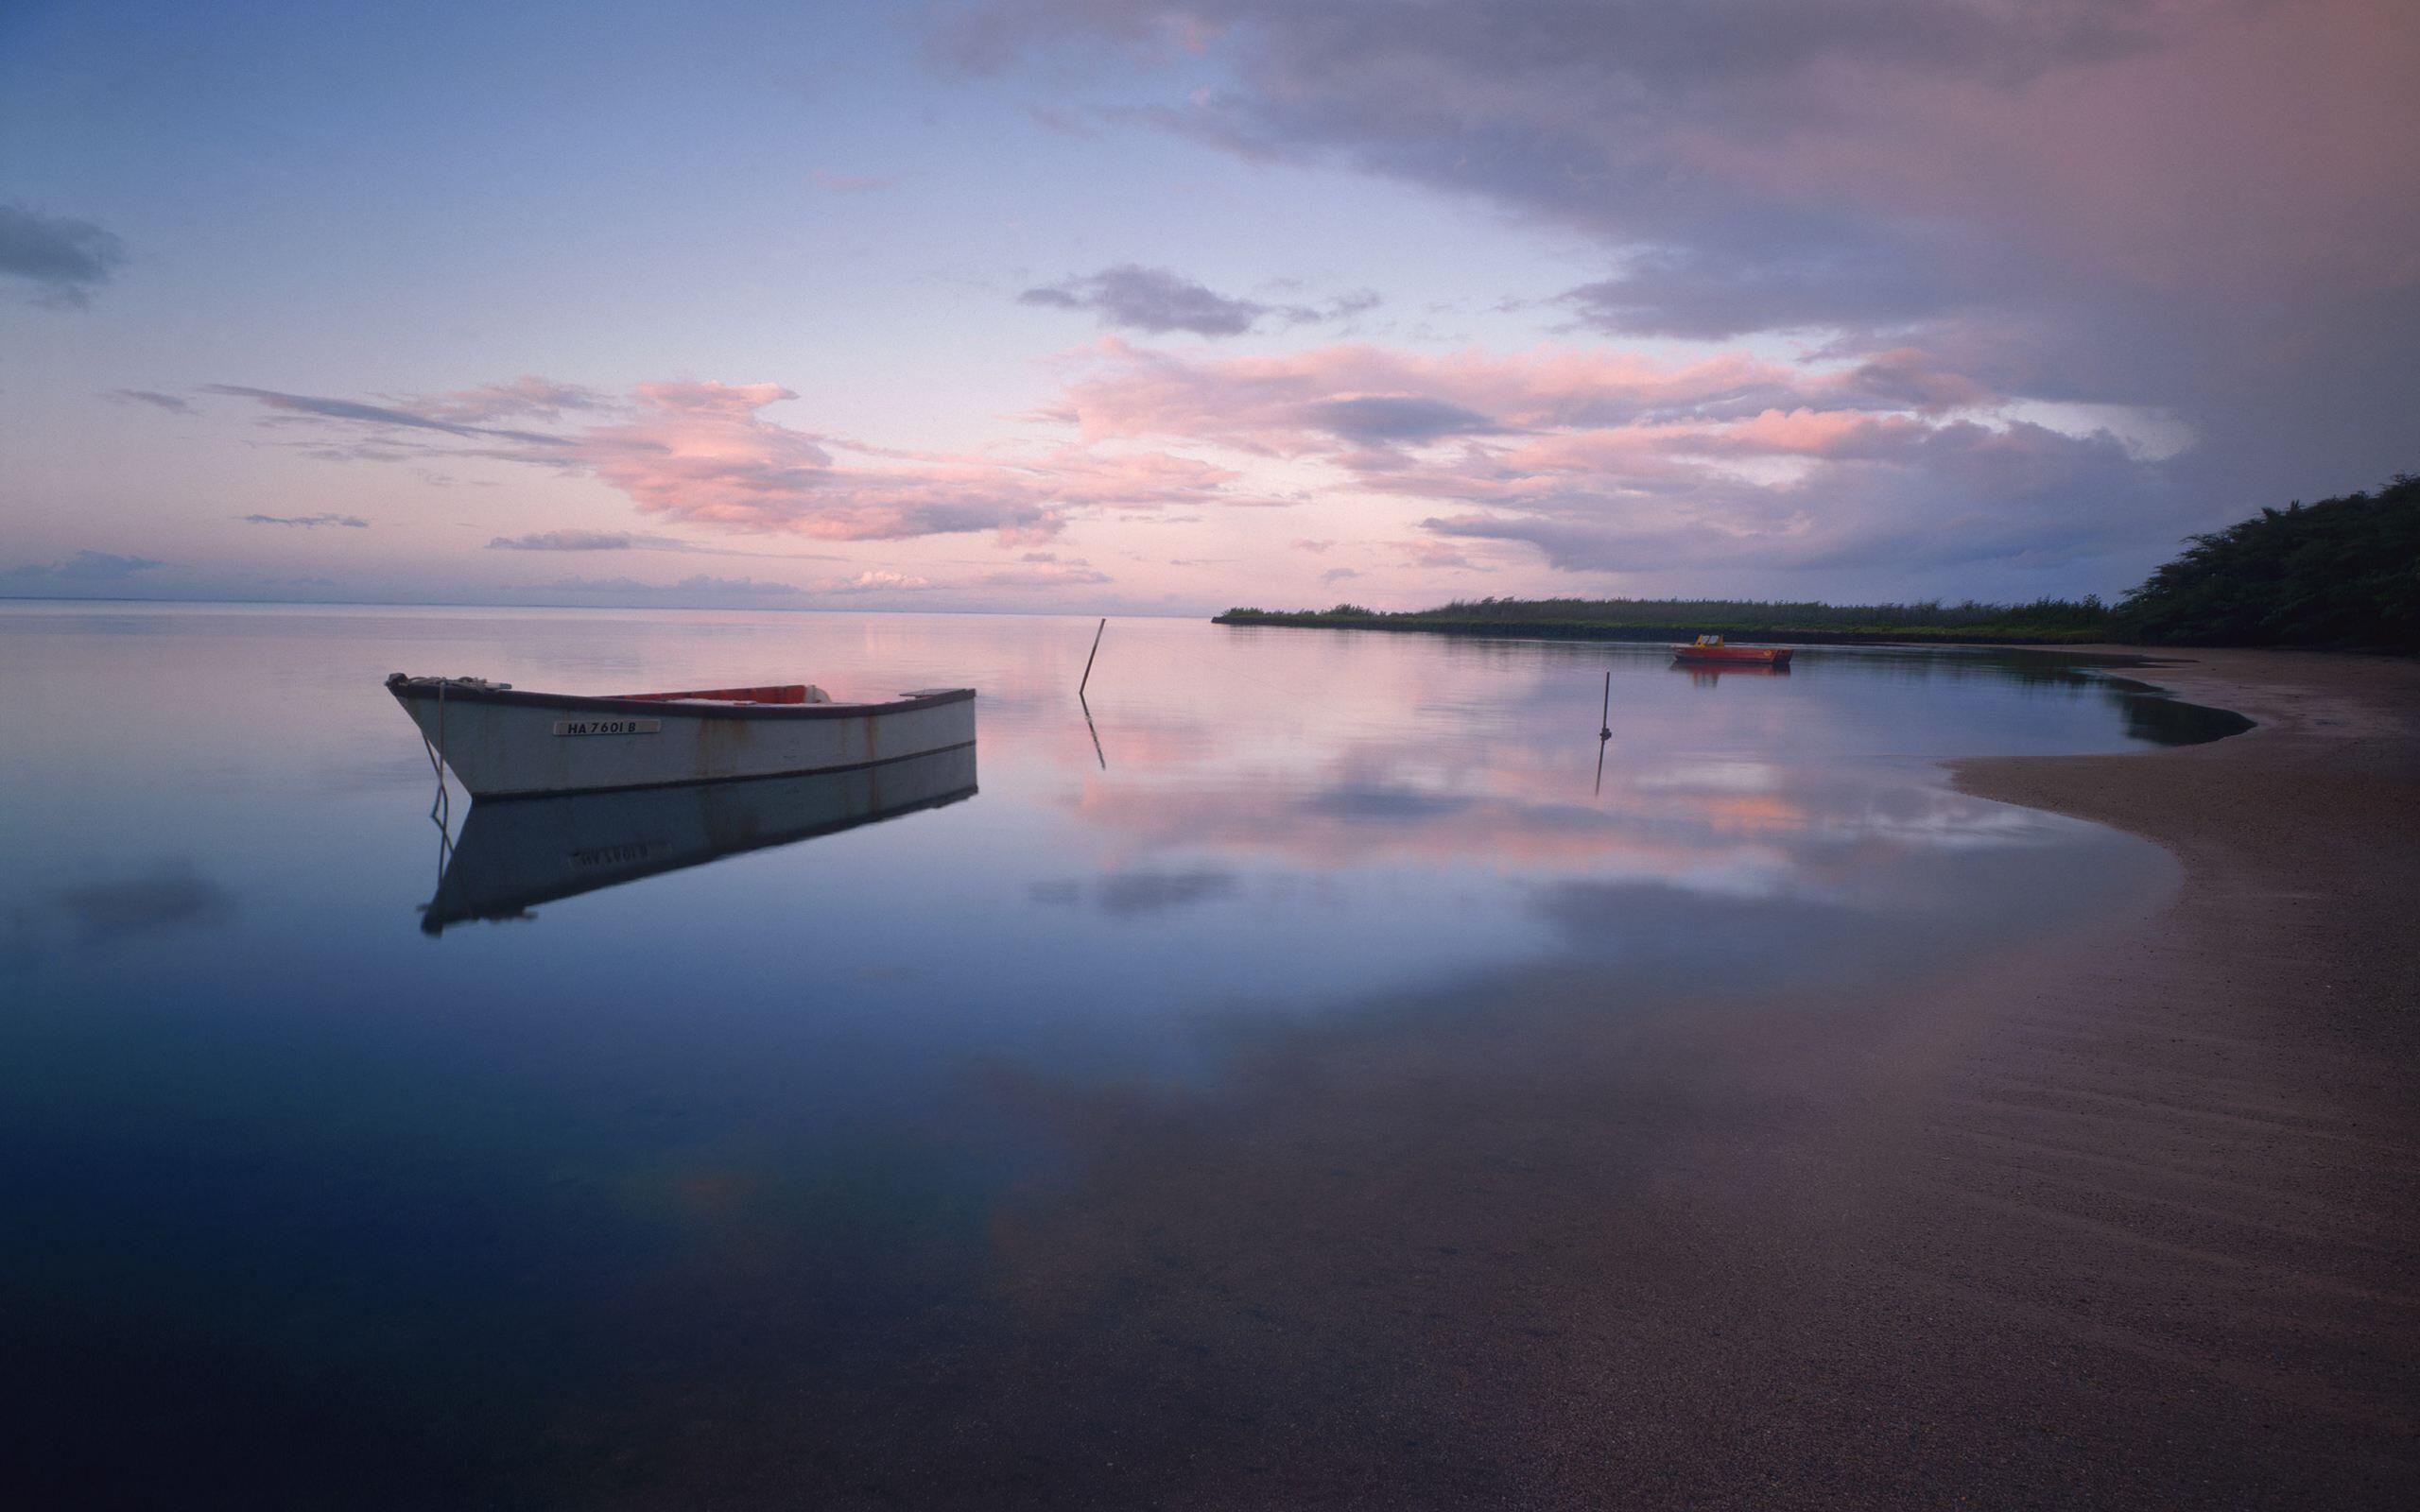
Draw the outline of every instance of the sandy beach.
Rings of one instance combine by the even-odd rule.
[[[2210,745],[2132,756],[1963,763],[1953,773],[1968,792],[2092,819],[2154,840],[2184,864],[2181,893],[2152,918],[2080,952],[2050,948],[1977,978],[1959,1005],[1981,1032],[1934,1094],[1935,1215],[1979,1263],[1965,1275],[1977,1304],[2020,1315],[2081,1375],[2142,1395],[2111,1398],[2099,1452],[2074,1467],[2080,1486],[2145,1504],[2160,1497],[2141,1469],[2168,1461],[2177,1500],[2207,1504],[2393,1504],[2420,1487],[2420,1219],[2413,1203],[2420,1164],[2420,666],[2394,660],[2238,651],[2189,653],[2140,675],[2186,698],[2235,710],[2259,721],[2255,730]]]

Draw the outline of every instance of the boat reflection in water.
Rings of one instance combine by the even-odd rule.
[[[1671,664],[1670,670],[1686,673],[1693,685],[1702,687],[1714,685],[1724,678],[1787,678],[1791,675],[1789,662],[1770,663],[1721,663],[1676,660]]]
[[[972,798],[977,792],[976,747],[974,743],[850,770],[617,792],[475,802],[421,922],[431,936],[460,922],[525,918],[532,906],[745,852],[822,835]]]

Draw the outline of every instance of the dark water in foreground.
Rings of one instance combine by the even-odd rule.
[[[1933,763],[1953,755],[2098,750],[2225,732],[2201,713],[2030,658],[1803,650],[1793,676],[1685,674],[1652,649],[1118,622],[1107,633],[1087,727],[1073,698],[1090,622],[1017,618],[16,606],[0,610],[8,714],[0,730],[0,1305],[16,1481],[146,1493],[169,1505],[683,1504],[702,1465],[743,1487],[857,1486],[860,1456],[942,1455],[1039,1313],[1068,1328],[1171,1259],[1086,1197],[1105,1172],[1156,1178],[1134,1119],[1182,1117],[1194,1146],[1250,1148],[1270,1088],[1345,1035],[1376,1048],[1495,1007],[1495,984],[1546,969],[1588,980],[1601,1016],[1772,989],[1886,988],[2162,883],[2164,858],[2122,836],[1955,795]],[[448,875],[423,748],[378,682],[389,670],[473,674],[566,691],[814,679],[840,696],[967,682],[982,690],[974,769],[921,770],[881,794],[814,782],[755,793],[476,813],[457,797]],[[1338,1245],[1383,1236],[1346,1211]],[[1595,738],[1609,669],[1612,741]]]

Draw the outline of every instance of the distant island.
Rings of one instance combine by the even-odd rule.
[[[1238,607],[1214,618],[1218,624],[1657,642],[1714,633],[1785,644],[1898,642],[2057,645],[2100,642],[2181,645],[2288,645],[2420,652],[2420,477],[2400,474],[2384,489],[2263,511],[2226,529],[2190,537],[2187,550],[2111,606],[2089,594],[2081,601],[2048,597],[2021,604],[1925,602],[1868,605],[1730,600],[1482,598],[1412,611],[1381,611],[1344,602],[1324,610],[1278,611]]]

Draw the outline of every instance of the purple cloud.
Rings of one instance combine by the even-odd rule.
[[[687,543],[669,537],[643,536],[628,532],[569,529],[491,539],[486,549],[498,550],[561,552],[589,552],[648,549],[687,550]]]
[[[1742,0],[1719,7],[1560,0],[1344,7],[1241,0],[989,0],[957,15],[934,42],[948,65],[996,72],[1041,59],[1117,70],[1121,107],[1094,118],[1147,123],[1254,160],[1346,166],[1481,200],[1595,241],[1606,268],[1561,299],[1573,323],[1602,334],[1709,339],[1794,332],[1825,361],[1869,359],[1869,398],[1938,413],[1978,403],[2115,405],[2169,418],[2199,442],[2157,467],[2134,466],[2094,487],[2097,533],[2146,565],[2187,528],[2290,496],[2365,485],[2412,464],[2409,369],[2420,334],[2420,196],[2411,192],[2410,143],[2420,138],[2420,26],[2375,0],[2177,5],[2150,0],[2049,0],[2000,7],[1924,0]],[[1978,498],[1943,477],[1944,492],[1901,496],[1912,530]],[[2019,476],[1983,498],[2021,497],[2036,453],[2009,446],[1996,459]],[[1183,81],[1150,102],[1155,77]]]
[[[115,234],[89,221],[44,215],[19,204],[0,205],[0,273],[34,285],[33,302],[52,308],[82,308],[89,305],[93,291],[111,279],[127,259],[122,242]]]
[[[373,429],[426,430],[459,438],[492,438],[528,446],[548,447],[563,445],[562,438],[527,431],[487,427],[450,418],[443,400],[414,406],[369,404],[355,401],[294,394],[243,386],[206,385],[201,392],[249,399],[300,419],[348,422]]]
[[[44,564],[28,564],[0,572],[0,583],[37,586],[53,584],[79,586],[119,582],[167,564],[158,559],[85,549],[65,559]]]
[[[1093,311],[1107,325],[1159,334],[1184,332],[1206,336],[1235,335],[1247,332],[1270,307],[1226,297],[1166,269],[1122,265],[1055,285],[1028,289],[1018,297],[1021,304]]]
[[[1524,543],[1559,570],[1593,573],[1906,570],[1985,565],[2008,572],[2038,570],[2122,551],[2151,529],[2164,545],[2184,529],[2160,463],[2106,430],[2058,429],[2009,413],[2011,400],[1903,352],[1826,364],[1769,362],[1728,353],[1690,362],[1657,362],[1604,349],[1543,348],[1500,356],[1475,350],[1442,356],[1350,343],[1271,357],[1184,359],[1114,345],[1100,350],[1068,390],[1068,418],[1094,438],[1171,437],[1252,456],[1324,464],[1358,493],[1428,506],[1420,524],[1433,539],[1407,544],[1406,564],[1425,569],[1484,570],[1453,541]],[[1294,546],[1317,555],[1333,542],[1304,537]]]
[[[1367,289],[1341,296],[1323,306],[1299,303],[1277,304],[1227,297],[1172,271],[1129,264],[1024,291],[1017,301],[1031,306],[1092,311],[1102,325],[1162,335],[1179,332],[1212,337],[1242,335],[1266,318],[1288,326],[1345,319],[1376,307],[1382,300]]]
[[[368,529],[370,522],[360,517],[333,513],[322,513],[304,516],[283,517],[255,513],[240,517],[241,522],[254,524],[315,528],[322,525]]]
[[[1434,440],[1447,436],[1494,434],[1507,428],[1474,409],[1432,398],[1410,395],[1407,396],[1359,396],[1323,400],[1304,407],[1303,416],[1312,424],[1340,438],[1369,443]]]
[[[195,406],[185,400],[177,396],[153,390],[123,388],[110,391],[108,397],[119,404],[136,404],[157,408],[173,414],[189,415],[197,413]]]

